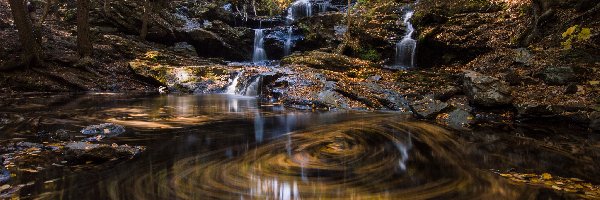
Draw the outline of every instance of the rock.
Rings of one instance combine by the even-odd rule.
[[[41,149],[45,146],[43,144],[28,142],[20,142],[16,144],[16,147],[20,149],[24,149],[35,148]]]
[[[81,130],[81,133],[85,135],[90,135],[106,137],[112,137],[117,136],[125,132],[125,128],[123,126],[112,123],[103,123],[105,124],[96,125],[92,125],[85,128]]]
[[[523,64],[528,65],[532,57],[531,52],[525,48],[519,48],[514,50],[515,55],[514,56],[514,60],[515,62]]]
[[[158,89],[158,92],[161,94],[168,94],[169,92],[168,88],[164,86],[160,86]]]
[[[576,81],[577,77],[574,69],[570,67],[548,67],[541,72],[535,75],[537,77],[541,79],[546,83],[550,85],[565,85],[571,82]]]
[[[510,86],[506,83],[494,77],[486,76],[476,72],[466,70],[464,75],[463,84],[463,90],[469,99],[473,104],[478,105],[489,107],[505,105],[511,104],[513,100],[511,93],[512,92]]]
[[[184,32],[178,32],[177,36],[183,40],[194,46],[198,56],[205,57],[216,57],[231,60],[244,61],[249,60],[252,53],[252,49],[254,33],[251,29],[245,28],[233,28],[228,25],[218,21],[213,21],[211,27],[207,28],[202,28],[191,30]]]
[[[69,131],[62,129],[60,129],[54,132],[42,131],[38,132],[36,136],[37,136],[40,141],[47,142],[51,142],[70,141],[71,139],[71,135],[67,132]]]
[[[342,55],[317,51],[312,51],[308,52],[294,54],[290,56],[286,57],[281,61],[283,65],[305,65],[312,68],[319,69],[323,69],[335,71],[344,71],[373,65],[370,62]]]
[[[3,167],[5,166],[0,166],[0,184],[2,184],[6,183],[10,180],[11,176],[10,177],[10,172]]]
[[[174,52],[186,55],[192,56],[196,56],[198,55],[195,48],[193,46],[186,42],[181,42],[179,43],[175,43],[172,47],[168,48],[174,51]]]
[[[145,147],[139,146],[134,146],[111,144],[113,145],[101,144],[95,144],[84,142],[72,142],[65,145],[65,159],[72,164],[81,164],[89,162],[97,163],[101,163],[113,160],[121,159],[126,158],[132,158],[145,150]]]
[[[457,130],[468,130],[471,125],[475,123],[474,118],[472,114],[468,111],[460,108],[457,108],[446,114],[439,114],[437,120],[439,121],[443,124]]]
[[[432,119],[434,118],[445,109],[449,106],[448,105],[447,103],[436,100],[431,97],[423,97],[425,98],[412,102],[410,102],[410,107],[414,114],[419,118]]]
[[[578,91],[578,86],[575,84],[570,84],[566,87],[565,92],[565,94],[576,94]]]

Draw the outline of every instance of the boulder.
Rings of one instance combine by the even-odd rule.
[[[576,81],[577,77],[577,76],[574,69],[570,67],[548,67],[541,72],[535,75],[549,85],[565,85],[571,82],[572,82]]]
[[[466,70],[463,77],[463,90],[471,102],[473,104],[488,107],[507,105],[512,103],[513,99],[511,94],[512,90],[508,84],[496,78],[489,76],[484,75],[473,71]]]
[[[445,110],[448,106],[448,104],[444,102],[440,101],[428,96],[427,96],[422,99],[416,101],[410,102],[410,107],[414,115],[419,118],[431,119],[435,118],[438,114]]]

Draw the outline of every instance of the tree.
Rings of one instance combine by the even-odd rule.
[[[143,10],[142,23],[142,27],[140,32],[140,36],[142,40],[145,40],[148,32],[148,28],[149,14],[151,11],[150,3],[149,1],[151,0],[144,0]]]
[[[12,12],[14,22],[17,27],[18,34],[23,50],[22,64],[27,67],[31,67],[38,66],[42,64],[41,53],[41,47],[35,38],[34,32],[31,19],[27,16],[26,2],[22,0],[9,0],[9,4]]]
[[[90,38],[89,15],[89,7],[90,3],[89,0],[77,0],[77,49],[79,54],[81,58],[89,57],[92,53],[92,46]]]

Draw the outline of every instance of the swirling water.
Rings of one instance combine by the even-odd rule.
[[[147,146],[147,150],[139,157],[112,165],[100,165],[90,169],[57,168],[48,170],[35,176],[16,176],[17,182],[36,182],[19,193],[21,197],[48,199],[528,199],[555,194],[549,191],[529,186],[511,184],[490,172],[489,168],[504,169],[518,167],[541,172],[549,171],[571,177],[592,178],[599,177],[597,161],[574,157],[551,147],[537,147],[512,134],[489,130],[485,133],[473,132],[462,133],[452,132],[432,124],[412,120],[405,116],[392,113],[352,112],[311,112],[288,110],[276,105],[261,105],[256,98],[226,95],[191,95],[157,96],[112,94],[62,95],[24,98],[3,105],[14,105],[2,112],[17,114],[23,118],[40,117],[44,128],[58,127],[75,130],[86,125],[108,121],[124,125],[129,132],[108,142]],[[13,134],[2,134],[1,140],[17,137],[25,126],[14,126]],[[536,152],[537,159],[531,159],[528,154],[521,152]],[[598,149],[584,149],[588,152],[598,152]],[[565,141],[565,136],[559,136],[559,141]],[[598,142],[594,139],[586,138],[590,142]]]

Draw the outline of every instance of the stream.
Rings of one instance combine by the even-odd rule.
[[[209,95],[160,95],[97,93],[83,94],[25,95],[20,97],[4,98],[1,114],[4,120],[1,127],[0,142],[4,144],[13,141],[31,141],[33,131],[66,129],[77,139],[82,139],[79,130],[88,125],[110,122],[123,125],[127,133],[99,142],[145,146],[146,150],[136,157],[102,164],[54,166],[33,173],[14,167],[8,169],[14,175],[7,184],[24,186],[10,197],[32,199],[334,199],[396,199],[409,197],[413,199],[525,199],[572,198],[566,194],[540,187],[512,183],[496,174],[494,170],[528,173],[550,173],[558,176],[579,178],[598,185],[600,160],[599,136],[578,133],[576,129],[546,125],[525,125],[512,129],[483,128],[463,132],[450,131],[431,123],[413,120],[408,116],[387,112],[365,112],[353,111],[315,112],[286,109],[279,105],[262,104],[254,97],[221,94]]]

